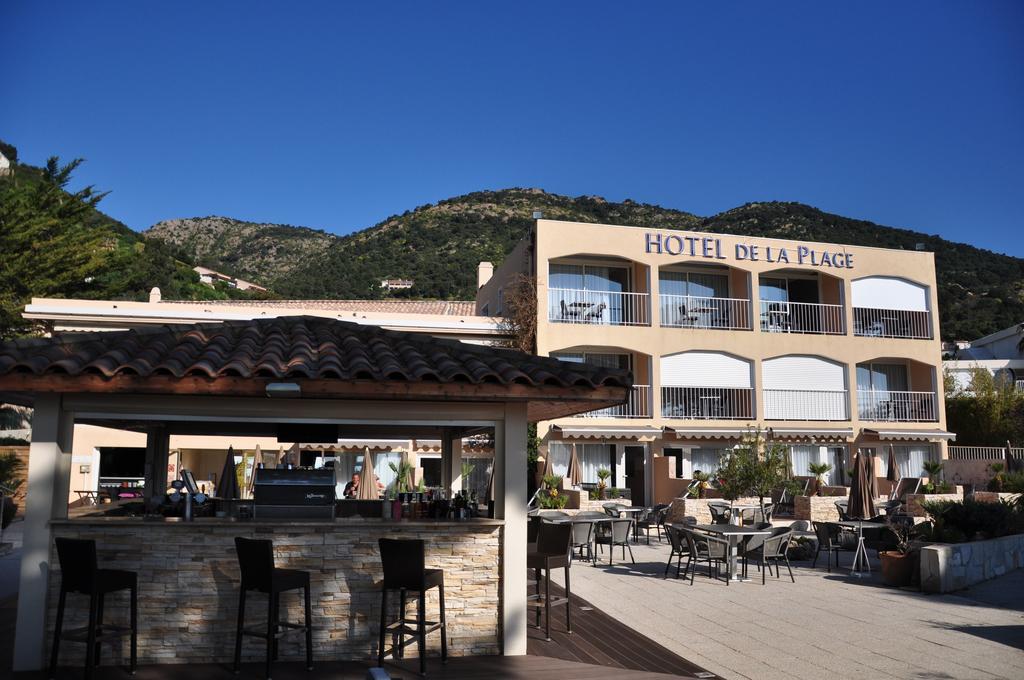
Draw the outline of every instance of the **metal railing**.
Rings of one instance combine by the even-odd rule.
[[[651,404],[652,391],[650,385],[633,385],[629,393],[627,403],[575,415],[580,418],[650,418],[652,413]]]
[[[849,419],[847,390],[831,390],[765,389],[763,392],[765,419],[770,420],[842,421]]]
[[[936,393],[930,392],[871,390],[858,388],[857,395],[859,418],[863,420],[897,422],[937,422]]]
[[[889,309],[853,307],[854,325],[854,334],[858,336],[871,337],[926,339],[931,339],[932,335],[929,313],[925,311],[916,311]]]
[[[956,446],[951,446],[948,446],[948,457],[952,460],[973,460],[1000,461],[1005,459],[1006,455],[1006,447]],[[1011,457],[1015,459],[1024,459],[1024,448],[1011,448]]]
[[[770,332],[820,334],[831,334],[840,335],[845,333],[844,313],[842,305],[828,304],[770,301],[761,300],[760,305],[761,331]]]
[[[661,390],[662,402],[662,417],[678,419],[753,419],[753,388],[685,387],[662,386]]]
[[[1024,379],[1019,379],[1015,381],[1015,388],[1017,392],[1024,392]]]
[[[604,325],[650,325],[649,294],[645,293],[613,292],[573,289],[551,288],[548,295],[548,319],[553,322]]]
[[[711,297],[702,297],[668,294],[659,294],[660,322],[662,327],[745,330],[752,330],[750,300],[742,299]]]

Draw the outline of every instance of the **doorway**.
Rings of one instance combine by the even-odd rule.
[[[641,445],[637,446],[624,446],[626,475],[626,486],[630,491],[630,497],[633,506],[646,506],[646,483],[645,472],[646,446]]]

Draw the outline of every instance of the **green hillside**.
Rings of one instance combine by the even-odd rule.
[[[400,276],[415,280],[413,289],[394,294],[418,298],[473,299],[478,261],[489,260],[497,264],[530,229],[534,209],[551,219],[703,231],[913,250],[919,243],[936,254],[942,334],[945,339],[974,338],[1024,320],[1024,260],[931,236],[831,214],[800,203],[752,203],[705,219],[682,211],[628,201],[618,203],[590,196],[570,198],[532,188],[477,192],[420,207],[389,218],[375,226],[341,238],[310,230],[239,222],[221,217],[216,240],[228,244],[224,248],[206,247],[193,255],[208,265],[266,284],[285,298],[353,298],[378,297],[389,294],[379,288],[380,279]],[[174,231],[154,228],[152,234],[187,249],[201,234],[211,217],[198,220],[176,220]],[[232,230],[254,243],[276,243],[285,234],[276,251],[260,245],[258,258],[241,258],[230,234]]]
[[[158,240],[150,240],[98,210],[97,206],[105,195],[90,186],[71,194],[67,188],[81,159],[62,165],[57,158],[51,158],[44,169],[14,162],[11,173],[0,178],[0,340],[39,331],[20,316],[32,296],[126,300],[145,300],[152,286],[158,286],[166,297],[177,299],[222,299],[230,296],[250,297],[245,293],[225,288],[215,289],[201,283],[190,262],[184,261],[172,246]],[[16,148],[4,143],[3,154],[13,161],[17,158]]]

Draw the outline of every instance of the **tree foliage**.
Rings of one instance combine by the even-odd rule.
[[[738,445],[725,453],[717,473],[718,485],[726,499],[733,500],[743,497],[757,497],[763,506],[765,497],[770,497],[773,489],[790,485],[788,447],[784,445],[767,439],[760,428],[747,433]]]
[[[148,241],[122,224],[101,213],[96,207],[106,194],[90,186],[74,191],[69,189],[74,174],[83,161],[79,158],[63,164],[57,157],[51,157],[43,168],[17,164],[10,176],[0,177],[0,313],[0,340],[39,332],[41,328],[22,318],[23,309],[32,297],[144,300],[153,286],[160,287],[165,299],[219,299],[250,296],[244,292],[211,287],[201,283],[189,263],[179,260],[168,245],[157,241]]]
[[[957,434],[957,444],[969,446],[1004,446],[1008,440],[1015,445],[1024,444],[1024,393],[1016,390],[1012,381],[1004,377],[996,377],[983,367],[973,367],[967,389],[960,389],[955,382],[947,377],[945,384],[946,419],[948,428]]]

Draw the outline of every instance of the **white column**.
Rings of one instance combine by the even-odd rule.
[[[495,516],[504,520],[502,547],[501,602],[503,639],[503,654],[507,656],[525,655],[527,650],[526,566],[527,502],[526,468],[527,452],[527,421],[525,404],[506,404],[504,421],[495,426],[495,458],[494,462]]]
[[[625,453],[625,445],[621,444],[614,444],[616,460],[616,473],[613,482],[613,486],[620,489],[625,487],[626,483],[626,473],[625,464],[626,460]]]
[[[48,585],[50,569],[51,532],[50,519],[66,519],[69,493],[73,431],[73,416],[62,411],[60,394],[39,395],[35,401],[32,425],[32,442],[30,446],[25,518],[15,638],[14,671],[40,670],[44,667],[46,633],[45,629]]]
[[[449,491],[450,495],[453,495],[462,489],[462,439],[452,436],[450,429],[445,428],[442,434],[442,486]]]

